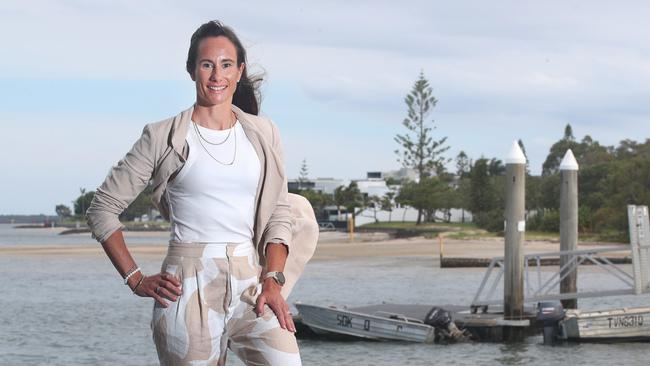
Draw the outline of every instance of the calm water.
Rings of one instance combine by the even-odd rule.
[[[97,241],[91,238],[90,234],[86,233],[63,235],[57,235],[65,229],[61,228],[56,228],[30,229],[26,228],[20,229],[15,229],[13,224],[0,224],[0,247],[22,245],[26,246],[45,245],[99,245]],[[167,243],[169,239],[169,233],[165,232],[126,232],[125,235],[129,243],[137,244],[160,243]]]
[[[62,257],[10,256],[2,255],[0,259],[0,274],[3,280],[3,293],[0,297],[0,365],[158,365],[149,327],[153,301],[133,296],[123,284],[108,259],[89,256]],[[389,342],[341,342],[300,340],[301,354],[305,365],[473,365],[609,365],[614,364],[647,365],[647,344],[578,344],[556,347],[541,346],[541,337],[530,337],[523,344],[513,345],[478,343],[443,346]],[[432,304],[469,303],[483,274],[482,269],[440,269],[432,258],[392,258],[345,262],[325,261],[310,263],[289,302],[300,300],[306,303],[360,305],[387,302]],[[581,306],[591,308],[650,304],[650,296],[637,297],[623,297],[581,301]],[[594,269],[589,269],[581,278],[580,286],[616,285]],[[138,259],[145,272],[158,271],[159,259]],[[33,232],[30,244],[60,244],[59,239],[43,234],[40,243],[33,242]],[[9,245],[7,238],[24,234],[12,233],[0,239],[2,245]],[[233,355],[227,365],[242,365]],[[12,230],[3,229],[3,235]],[[91,239],[86,245],[95,245]]]

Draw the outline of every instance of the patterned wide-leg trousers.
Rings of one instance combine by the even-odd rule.
[[[225,365],[227,349],[231,350],[247,365],[277,365],[288,366],[301,365],[295,334],[281,328],[273,311],[267,305],[261,318],[254,311],[255,301],[262,288],[259,279],[261,268],[257,262],[253,244],[249,242],[235,244],[229,243],[204,244],[171,242],[161,270],[177,277],[182,282],[182,295],[174,302],[168,301],[167,309],[155,303],[151,325],[160,363],[164,366],[191,365]]]

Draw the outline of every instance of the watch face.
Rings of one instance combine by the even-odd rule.
[[[285,283],[285,278],[282,272],[277,272],[275,276],[275,278],[280,285],[284,285]]]

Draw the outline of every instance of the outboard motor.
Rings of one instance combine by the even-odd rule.
[[[559,321],[563,319],[565,315],[565,311],[560,301],[550,301],[546,302],[538,302],[537,320],[543,323],[543,329],[544,345],[551,345],[556,344],[559,337]]]
[[[438,328],[447,329],[452,320],[451,314],[447,311],[441,308],[437,307],[432,307],[425,317],[424,322],[426,324]]]
[[[460,330],[454,323],[450,312],[438,307],[432,307],[424,319],[424,323],[435,328],[435,337],[434,342],[439,343],[447,343],[450,341],[456,342],[457,341],[466,341],[471,339],[471,334],[465,330]]]

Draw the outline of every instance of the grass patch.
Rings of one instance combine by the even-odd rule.
[[[525,239],[527,240],[550,241],[557,241],[559,242],[560,237],[559,233],[555,232],[532,231],[526,231],[525,235]]]
[[[503,237],[503,232],[496,233],[487,231],[478,227],[472,223],[445,223],[441,222],[416,224],[415,222],[380,222],[378,223],[371,223],[360,226],[362,229],[393,230],[413,232],[428,238],[434,238],[440,234],[446,238],[460,240],[471,240],[475,239]],[[627,232],[623,232],[610,230],[599,233],[579,233],[579,242],[598,242],[621,243],[629,243],[629,237]],[[532,231],[527,231],[525,234],[525,240],[533,240],[559,242],[560,238],[559,232]]]
[[[444,234],[445,239],[446,238],[460,240],[471,240],[485,238],[489,238],[502,237],[502,234],[498,233],[491,232],[478,228],[475,229],[469,229],[458,231],[448,232]]]
[[[395,229],[416,230],[437,229],[460,228],[458,229],[467,228],[476,228],[476,225],[472,223],[452,223],[438,222],[430,223],[432,222],[422,223],[418,225],[414,222],[405,221],[407,222],[386,222],[370,223],[359,226],[363,228],[374,229]]]

